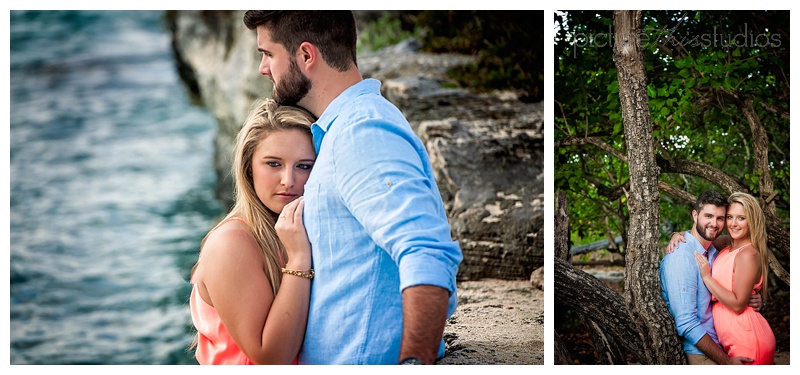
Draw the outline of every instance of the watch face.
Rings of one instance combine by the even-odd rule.
[[[420,359],[413,357],[409,357],[404,359],[400,362],[400,365],[423,365],[422,361]]]

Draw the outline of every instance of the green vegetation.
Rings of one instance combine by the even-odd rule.
[[[759,122],[768,135],[769,175],[774,183],[777,215],[789,230],[789,16],[784,11],[644,11],[641,42],[644,53],[653,136],[657,140],[656,157],[660,169],[659,182],[695,196],[709,187],[722,191],[723,175],[755,196],[764,198],[759,190],[759,170],[755,163],[752,124]],[[627,154],[616,69],[612,56],[613,38],[612,11],[556,13],[555,67],[554,90],[555,190],[564,192],[568,200],[573,245],[604,239],[607,233],[627,235],[629,213],[625,198],[629,187],[628,163],[622,158]],[[691,203],[663,191],[660,195],[660,216],[662,220],[662,242],[672,230],[691,228]],[[686,163],[704,163],[704,170],[719,170],[721,175],[703,176],[687,171]],[[751,107],[756,121],[749,123],[744,110]]]
[[[377,19],[367,24],[359,30],[359,35],[357,43],[357,53],[359,54],[367,52],[376,51],[382,48],[394,45],[409,38],[415,38],[420,39],[422,35],[422,29],[418,28],[405,28],[401,19],[394,17],[388,13],[384,13]]]
[[[531,102],[543,100],[544,60],[543,15],[541,11],[423,11],[416,17],[416,25],[423,25],[429,30],[423,41],[423,50],[431,52],[448,52],[477,55],[477,63],[451,70],[450,77],[463,86],[477,90],[507,89],[516,90],[523,94],[523,100]]]
[[[535,102],[543,100],[544,65],[543,15],[541,11],[452,11],[414,11],[402,12],[399,17],[385,15],[363,27],[360,34],[360,51],[373,51],[413,36],[422,42],[422,51],[436,53],[456,53],[476,56],[476,63],[453,69],[448,74],[459,85],[479,92],[490,90],[513,90],[519,93],[522,101]]]

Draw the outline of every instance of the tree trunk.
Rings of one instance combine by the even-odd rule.
[[[627,200],[630,217],[626,258],[625,295],[627,304],[643,343],[641,353],[645,364],[682,364],[685,359],[681,344],[674,327],[674,321],[660,293],[658,247],[659,200],[658,177],[659,173],[655,159],[646,78],[640,40],[642,15],[640,11],[614,11],[614,60],[618,71],[619,91],[625,137],[628,153],[631,188]]]
[[[564,260],[569,259],[570,240],[569,227],[569,221],[567,200],[563,193],[559,190],[557,193],[556,202],[556,211],[554,223],[554,257]]]
[[[573,364],[570,354],[563,341],[557,332],[554,332],[554,365],[569,365]]]
[[[635,323],[627,308],[623,297],[593,276],[572,266],[568,261],[554,257],[554,296],[556,300],[573,310],[586,321],[591,321],[607,336],[613,337],[613,341],[617,343],[622,350],[638,359],[641,364],[644,359],[640,355],[642,351],[642,342]]]
[[[583,319],[585,320],[584,324],[588,327],[592,335],[596,356],[598,359],[598,364],[627,364],[622,348],[616,341],[613,336],[606,334],[600,326],[594,321]]]

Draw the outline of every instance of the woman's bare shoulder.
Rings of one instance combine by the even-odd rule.
[[[739,250],[738,254],[736,255],[740,255],[744,257],[758,257],[759,255],[758,250],[757,252],[756,248],[751,244],[745,246]]]
[[[203,247],[202,251],[203,257],[211,257],[226,256],[232,253],[244,252],[245,253],[253,251],[259,252],[258,245],[249,228],[245,223],[238,220],[228,220],[217,227],[209,234]]]

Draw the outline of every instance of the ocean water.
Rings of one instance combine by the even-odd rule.
[[[206,110],[192,105],[178,76],[162,11],[10,11],[10,281],[10,364],[196,364],[187,347],[193,337],[187,301],[190,290],[188,279],[202,237],[225,210],[214,196],[213,143],[217,123]]]

